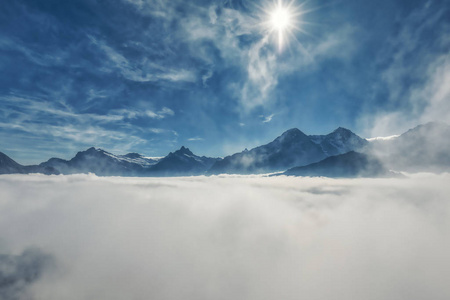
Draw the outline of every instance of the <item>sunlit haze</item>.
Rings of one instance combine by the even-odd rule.
[[[291,20],[291,15],[287,8],[283,6],[282,0],[279,0],[278,6],[276,8],[272,13],[271,16],[271,21],[272,25],[277,32],[278,36],[279,49],[281,50],[283,45],[283,37],[286,33],[286,29],[289,27]]]

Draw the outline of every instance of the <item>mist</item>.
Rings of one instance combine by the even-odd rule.
[[[165,178],[138,178],[98,177],[91,175],[50,176],[38,175],[2,175],[0,179],[0,299],[44,299],[48,300],[115,299],[323,299],[449,299],[450,254],[450,195],[449,175],[416,174],[394,179],[337,179],[292,177],[228,176]],[[19,265],[36,266],[31,280],[25,280],[25,272],[19,272]],[[13,274],[17,280],[2,280]]]

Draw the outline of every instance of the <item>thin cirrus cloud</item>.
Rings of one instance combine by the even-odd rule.
[[[135,109],[113,109],[108,111],[107,114],[81,113],[77,113],[65,103],[61,102],[56,105],[55,103],[36,98],[28,98],[17,96],[8,96],[4,97],[1,97],[2,101],[8,105],[0,110],[4,115],[13,114],[13,113],[26,116],[27,122],[38,121],[43,114],[46,118],[51,117],[64,119],[64,121],[70,120],[72,123],[76,121],[80,123],[91,124],[94,122],[105,123],[122,121],[126,118],[133,119],[139,117],[147,117],[153,119],[163,119],[167,117],[174,116],[174,111],[169,108],[165,107],[158,111],[147,110],[139,111]],[[29,117],[34,114],[36,117]]]
[[[126,58],[104,42],[89,35],[89,38],[94,45],[98,46],[101,51],[103,51],[110,62],[109,66],[103,65],[102,71],[111,72],[117,70],[121,73],[123,77],[131,81],[144,82],[163,80],[176,82],[180,81],[185,82],[196,82],[196,77],[195,72],[183,69],[174,69],[157,65],[155,63],[151,63],[144,59],[137,63],[133,64]]]
[[[33,49],[24,45],[19,41],[5,37],[0,38],[0,49],[10,51],[14,51],[20,53],[24,58],[37,65],[44,67],[59,66],[66,62],[67,57],[68,59],[68,54],[65,52],[60,50],[53,53],[47,53],[46,51],[42,51],[42,49]]]
[[[450,218],[448,175],[419,174],[408,178],[339,180],[322,178],[235,176],[172,178],[100,178],[93,175],[51,176],[0,175],[0,225],[1,247],[0,266],[4,266],[6,259],[10,260],[8,273],[0,271],[0,276],[14,274],[14,280],[6,280],[0,287],[0,295],[9,300],[26,296],[30,299],[121,299],[125,298],[148,299],[298,299],[299,295],[309,299],[404,299],[449,299],[450,290],[446,280],[449,276]]]
[[[143,134],[149,134],[167,136],[172,138],[177,136],[176,131],[152,126],[131,126],[128,120],[143,119],[158,121],[175,115],[174,110],[164,107],[157,111],[147,109],[139,111],[134,109],[112,109],[105,114],[85,113],[76,112],[73,108],[63,102],[57,103],[38,98],[11,95],[6,97],[0,97],[4,104],[0,109],[0,116],[10,122],[0,121],[0,135],[5,143],[3,151],[8,150],[8,145],[17,144],[17,136],[25,136],[25,140],[36,142],[34,137],[40,138],[40,144],[32,147],[48,147],[49,150],[53,148],[52,143],[63,145],[69,143],[81,148],[74,149],[70,146],[71,151],[90,146],[104,147],[111,151],[127,152],[141,145],[146,145],[149,141],[139,136]],[[25,159],[25,162],[39,163],[39,161],[30,161],[30,158],[19,158],[20,160]],[[8,131],[12,131],[15,135],[6,135]],[[47,122],[42,122],[43,118]]]

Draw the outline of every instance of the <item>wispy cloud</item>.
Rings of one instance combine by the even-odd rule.
[[[111,110],[102,115],[98,114],[77,112],[63,101],[57,102],[51,102],[38,98],[31,98],[11,95],[0,97],[3,105],[0,109],[0,114],[4,121],[0,121],[0,128],[5,132],[14,132],[14,135],[21,134],[28,136],[39,137],[51,148],[53,143],[58,142],[71,149],[75,144],[79,147],[96,146],[123,153],[141,145],[145,145],[153,140],[148,135],[162,135],[172,138],[178,136],[175,130],[158,127],[156,123],[151,126],[147,123],[141,126],[131,124],[130,120],[141,118],[158,121],[175,115],[174,111],[169,108],[164,107],[157,111],[129,109],[119,109]],[[4,137],[8,141],[14,137]],[[47,122],[42,122],[43,118]]]
[[[164,107],[160,110],[155,112],[156,111],[148,110],[142,110],[144,111],[133,109],[114,109],[110,111],[109,110],[109,114],[118,116],[124,118],[134,119],[140,117],[146,117],[154,119],[163,119],[170,116],[174,116],[174,111],[166,107]]]
[[[204,138],[198,137],[192,137],[194,138],[190,138],[187,140],[193,142],[200,141],[204,141]]]
[[[161,108],[159,111],[130,109],[111,109],[105,114],[99,114],[76,112],[61,100],[60,102],[51,102],[37,98],[16,96],[2,96],[0,98],[6,105],[0,109],[5,115],[13,113],[26,115],[28,121],[32,121],[34,119],[29,115],[44,114],[47,116],[45,117],[61,118],[66,122],[69,117],[73,121],[77,121],[81,123],[92,124],[93,122],[106,123],[115,123],[122,121],[126,118],[133,119],[139,117],[146,117],[154,119],[163,119],[170,116],[174,116],[174,111],[166,107]]]
[[[143,58],[138,61],[133,63],[122,54],[110,46],[104,41],[91,36],[89,37],[91,42],[102,50],[111,63],[103,65],[103,70],[107,72],[119,71],[123,77],[129,80],[139,82],[153,82],[163,80],[177,82],[194,82],[198,79],[195,70],[177,69],[168,66],[164,66],[158,65]]]
[[[271,122],[275,114],[272,114],[268,116],[262,116],[264,115],[260,116],[264,119],[263,120],[262,122],[264,123],[268,123]]]
[[[450,89],[448,83],[450,79],[450,55],[448,51],[450,44],[450,36],[447,26],[442,21],[448,13],[448,8],[439,6],[431,0],[414,9],[403,21],[397,35],[390,39],[377,59],[379,64],[388,65],[381,74],[383,82],[387,89],[390,104],[386,109],[382,110],[371,117],[372,121],[368,126],[373,126],[372,135],[380,135],[392,133],[393,129],[402,130],[413,127],[417,124],[432,121],[450,121],[450,105],[448,101],[450,94]],[[433,47],[428,46],[431,42]]]
[[[24,43],[18,40],[14,40],[3,36],[0,40],[0,49],[11,51],[15,51],[20,53],[28,60],[34,64],[43,67],[60,66],[65,63],[69,55],[59,49],[34,49],[29,45],[24,45]]]

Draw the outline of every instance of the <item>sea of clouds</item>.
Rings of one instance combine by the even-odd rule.
[[[217,299],[315,299],[350,299],[381,300],[450,299],[450,181],[450,175],[419,174],[397,179],[339,179],[247,176],[226,176],[171,178],[139,178],[97,177],[93,175],[52,176],[34,175],[0,175],[0,300],[42,299],[49,300],[181,299],[186,300]]]

